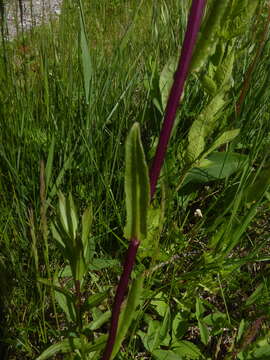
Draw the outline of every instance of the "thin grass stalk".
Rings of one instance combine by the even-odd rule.
[[[156,185],[165,156],[168,143],[175,118],[177,109],[183,90],[185,81],[187,77],[193,51],[200,26],[204,10],[206,4],[206,0],[193,0],[191,7],[184,41],[178,66],[166,109],[164,121],[157,150],[150,173],[151,200],[153,198],[156,189]],[[132,238],[125,259],[123,270],[117,289],[113,306],[111,323],[108,340],[103,355],[102,360],[109,360],[111,356],[117,333],[118,323],[122,304],[126,293],[128,289],[128,283],[136,258],[137,251],[141,242],[137,238]]]

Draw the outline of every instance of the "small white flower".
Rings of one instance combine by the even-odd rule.
[[[202,211],[200,209],[196,209],[194,213],[195,216],[198,217],[202,218],[203,216]]]

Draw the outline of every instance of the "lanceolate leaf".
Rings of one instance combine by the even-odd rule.
[[[165,65],[160,75],[159,86],[161,95],[162,103],[163,110],[165,110],[170,91],[174,78],[174,74],[177,67],[177,58],[175,57],[171,57]]]
[[[214,0],[210,8],[210,12],[209,12],[201,32],[200,37],[195,50],[192,61],[191,70],[195,71],[199,71],[206,62],[209,57],[214,54],[217,43],[219,39],[218,32],[220,28],[222,19],[228,5],[230,1],[226,0],[221,1],[219,0]]]
[[[212,133],[216,126],[217,113],[221,110],[225,103],[223,98],[224,94],[220,93],[214,97],[193,123],[189,131],[188,138],[189,143],[187,151],[188,162],[192,162],[199,158],[203,151],[204,151],[206,138]]]
[[[222,152],[213,152],[204,160],[200,162],[199,166],[191,169],[188,173],[184,181],[183,185],[190,183],[206,183],[211,181],[218,180],[228,177],[237,171],[243,168],[246,163],[248,159],[248,156],[243,154]]]
[[[226,131],[218,137],[204,155],[204,159],[208,154],[210,154],[215,150],[222,145],[227,143],[231,141],[236,137],[237,137],[240,131],[240,129],[232,129],[234,130],[230,130]]]
[[[117,334],[113,351],[111,358],[111,360],[115,357],[119,350],[129,328],[134,317],[136,309],[139,304],[140,299],[143,288],[144,277],[143,274],[139,274],[137,278],[133,282],[128,296],[127,303],[125,309],[122,313],[120,318],[119,327]]]
[[[148,171],[140,135],[139,123],[135,123],[132,128],[128,136],[126,144],[126,160],[125,183],[126,202],[127,214],[127,221],[125,229],[125,237],[129,239],[134,238],[141,240],[146,237],[147,229],[147,212],[150,200],[150,189]]]

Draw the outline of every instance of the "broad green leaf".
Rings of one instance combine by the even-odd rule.
[[[229,52],[223,61],[217,69],[216,71],[214,80],[219,88],[221,88],[225,86],[231,80],[232,76],[233,67],[235,59],[234,49]]]
[[[101,314],[98,318],[93,321],[88,325],[85,327],[84,328],[84,329],[88,329],[92,331],[99,329],[99,328],[107,322],[111,317],[111,311],[109,310],[104,313]]]
[[[223,107],[225,103],[224,98],[223,100],[224,94],[219,92],[202,111],[196,120],[192,124],[188,134],[188,139],[187,158],[190,163],[198,159],[203,152],[205,148],[205,143],[208,136],[213,132],[217,125],[217,115]]]
[[[63,293],[62,291],[58,291],[58,288],[54,288],[54,290],[55,298],[57,302],[66,315],[68,321],[71,322],[75,322],[76,320],[76,312],[75,308],[74,299],[70,294]],[[54,284],[59,287],[60,287],[57,277],[54,277]]]
[[[93,259],[90,265],[88,265],[88,269],[91,270],[98,271],[104,269],[115,267],[120,265],[118,260],[114,259],[104,259],[100,258],[102,259]]]
[[[209,95],[214,96],[216,94],[217,90],[217,85],[213,79],[207,75],[204,75],[202,78],[202,84],[205,90]]]
[[[230,176],[234,173],[240,170],[244,167],[248,160],[248,156],[243,154],[223,152],[213,152],[204,160],[200,162],[199,167],[195,167],[190,170],[187,175],[184,181],[183,186],[189,183],[205,183],[222,179],[226,178]]]
[[[164,317],[168,309],[168,303],[164,300],[164,296],[162,292],[159,292],[151,302],[151,305],[154,306],[158,314],[162,317]]]
[[[250,306],[251,305],[256,301],[263,295],[264,285],[262,282],[261,284],[259,284],[255,291],[249,296],[245,303],[246,306]]]
[[[173,351],[177,354],[183,357],[183,359],[188,360],[204,359],[205,358],[198,347],[190,341],[182,340],[175,343],[173,345]]]
[[[152,354],[154,358],[154,359],[159,360],[180,360],[185,359],[179,354],[178,354],[171,350],[154,350]]]
[[[171,57],[165,65],[160,75],[159,86],[161,95],[163,111],[165,110],[170,91],[173,83],[174,75],[177,65],[177,58],[175,57]]]
[[[84,86],[86,103],[89,104],[90,86],[92,75],[92,63],[90,55],[86,33],[85,24],[83,16],[82,5],[80,1],[80,40],[81,52],[82,60],[83,72]]]
[[[204,153],[204,157],[208,157],[206,156],[211,153],[215,150],[222,145],[227,143],[231,141],[236,137],[237,137],[240,131],[240,129],[232,129],[234,130],[230,130],[226,131],[216,139],[209,149]]]
[[[103,292],[92,295],[89,296],[86,300],[83,306],[83,310],[86,311],[86,310],[88,311],[93,308],[98,306],[99,305],[107,298],[109,293],[109,289]]]
[[[170,330],[172,321],[171,320],[171,313],[170,308],[171,307],[167,306],[167,309],[164,317],[162,323],[160,330],[160,337],[162,340],[162,341],[166,339],[166,337],[168,337]],[[170,344],[165,344],[168,345]],[[169,338],[170,340],[170,337]]]
[[[124,311],[122,311],[119,322],[119,326],[111,358],[111,360],[115,357],[120,349],[122,343],[135,316],[137,306],[139,305],[142,292],[143,288],[144,276],[143,274],[139,274],[135,280],[133,280],[131,288],[129,292],[127,302]]]
[[[198,325],[200,330],[200,334],[201,340],[204,345],[207,345],[209,341],[209,331],[207,326],[203,321],[199,320],[198,321]]]
[[[198,320],[202,318],[204,311],[205,313],[205,309],[203,305],[203,304],[199,298],[198,296],[196,299],[196,316]]]
[[[142,245],[140,246],[138,254],[140,258],[151,257],[156,256],[158,252],[158,246],[160,234],[161,234],[164,221],[164,210],[161,205],[160,207],[156,207],[152,204],[150,204],[148,211],[148,225],[147,236],[144,240]]]
[[[203,314],[205,311],[205,309],[202,302],[198,296],[196,299],[196,317],[198,321],[198,325],[200,330],[200,334],[201,340],[206,346],[208,343],[209,337],[209,333],[207,325],[206,325],[202,319],[203,315]]]
[[[136,238],[140,241],[146,237],[147,233],[147,213],[150,200],[150,190],[148,170],[140,135],[139,123],[135,123],[132,128],[128,136],[126,143],[126,155],[125,159],[126,163],[125,178],[125,190],[126,198],[127,220],[125,230],[125,236],[127,239]]]
[[[153,351],[159,347],[161,342],[160,339],[159,335],[159,331],[161,324],[159,321],[154,320],[150,320],[148,324],[148,329],[146,334],[141,331],[138,332],[145,347],[148,351],[152,353]]]
[[[46,193],[48,193],[48,188],[50,187],[50,183],[52,175],[53,161],[54,155],[55,141],[55,137],[53,134],[51,144],[49,150],[49,152],[46,164],[45,173],[45,179],[46,189]]]

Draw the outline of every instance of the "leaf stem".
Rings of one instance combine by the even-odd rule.
[[[130,242],[127,252],[124,265],[123,270],[117,289],[114,301],[112,312],[112,316],[111,323],[108,340],[106,346],[102,359],[103,360],[109,360],[112,352],[116,337],[119,317],[121,309],[121,306],[123,302],[128,286],[129,278],[131,274],[133,267],[135,263],[137,251],[140,244],[139,239],[133,238]]]
[[[165,115],[162,127],[156,152],[150,171],[150,176],[151,198],[152,199],[156,190],[156,186],[160,173],[165,157],[167,148],[171,134],[176,115],[176,113],[184,87],[185,81],[187,77],[189,68],[191,61],[194,48],[201,22],[205,5],[206,5],[206,0],[193,0],[191,7],[185,36],[177,68],[165,112]]]
[[[158,178],[163,164],[175,117],[180,98],[183,92],[184,84],[187,77],[193,51],[200,26],[206,1],[207,0],[193,0],[190,11],[186,33],[177,70],[175,74],[175,79],[171,90],[166,109],[164,121],[160,135],[159,142],[152,166],[149,174],[150,178],[151,198],[152,199],[154,195]],[[102,360],[109,360],[113,349],[117,333],[118,322],[122,304],[126,292],[128,288],[128,283],[136,258],[137,251],[140,244],[139,240],[135,238],[132,238],[126,256],[122,274],[117,288],[112,313],[111,325],[109,333],[109,337],[103,355]]]

